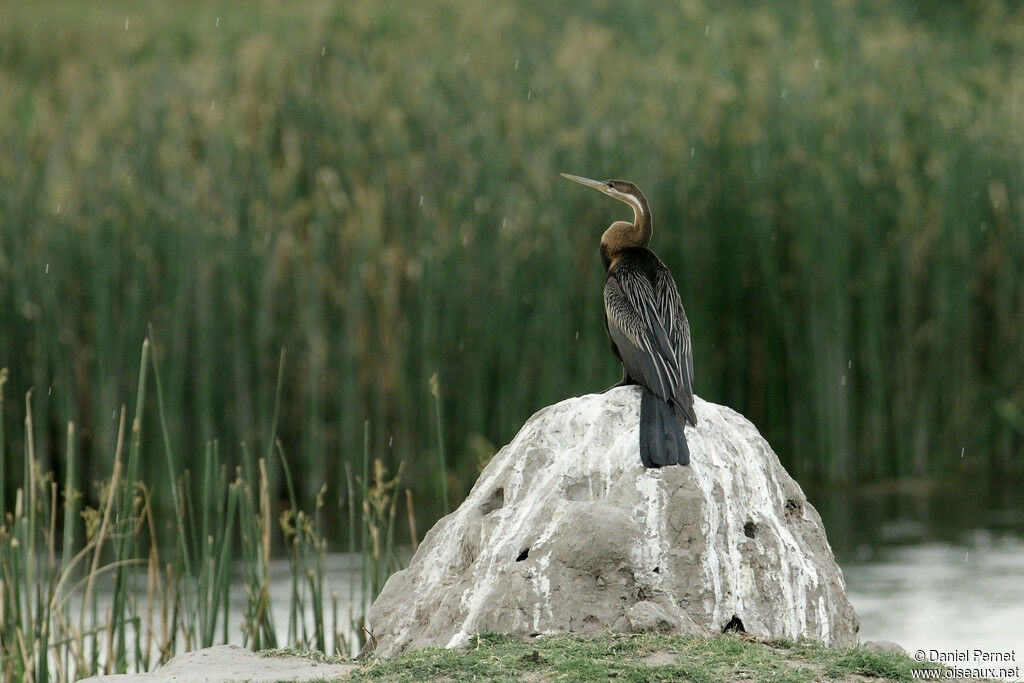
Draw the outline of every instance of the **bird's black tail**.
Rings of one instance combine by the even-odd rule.
[[[689,453],[682,425],[677,418],[671,405],[643,387],[641,401],[639,438],[641,459],[646,468],[655,468],[668,465],[687,465],[689,461]]]

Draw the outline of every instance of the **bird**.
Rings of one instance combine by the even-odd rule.
[[[563,177],[597,190],[630,206],[634,214],[633,222],[615,221],[602,234],[599,251],[607,275],[603,291],[606,329],[613,351],[623,366],[623,380],[613,387],[638,384],[642,387],[639,436],[641,462],[648,468],[689,464],[689,452],[683,425],[696,426],[693,392],[694,373],[689,325],[676,284],[669,270],[649,247],[653,229],[648,200],[634,183],[623,180],[598,180],[562,173]]]

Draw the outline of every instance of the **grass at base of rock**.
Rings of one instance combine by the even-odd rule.
[[[339,655],[329,655],[320,651],[303,648],[271,648],[269,649],[260,650],[257,654],[264,657],[276,657],[293,656],[302,657],[317,662],[332,664],[342,664],[351,663],[354,661],[351,657]]]
[[[433,648],[411,651],[391,659],[372,659],[344,680],[416,680],[435,679],[460,680],[554,680],[583,681],[613,679],[629,681],[675,680],[714,683],[719,681],[742,680],[794,683],[827,680],[912,680],[911,669],[934,668],[916,662],[901,653],[878,653],[859,648],[835,650],[813,641],[762,641],[741,635],[687,636],[609,634],[593,638],[561,634],[526,640],[502,634],[483,634],[473,637],[467,650]],[[296,651],[275,651],[275,654],[310,654]]]

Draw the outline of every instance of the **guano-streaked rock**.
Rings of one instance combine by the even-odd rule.
[[[762,637],[813,637],[836,647],[855,644],[859,621],[846,596],[843,578],[830,549],[819,516],[752,424],[732,410],[696,398],[697,428],[686,428],[692,465],[654,470],[642,467],[638,450],[639,389],[625,386],[605,393],[569,399],[539,411],[489,463],[463,504],[429,531],[407,569],[392,575],[372,607],[368,618],[380,655],[391,656],[408,648],[462,645],[477,632],[496,631],[526,636],[555,631],[586,633],[651,630],[696,633],[738,626]]]

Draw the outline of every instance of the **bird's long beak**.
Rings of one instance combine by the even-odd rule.
[[[565,178],[600,191],[605,194],[609,194],[607,186],[604,181],[599,181],[564,173],[560,173],[561,176]]]

